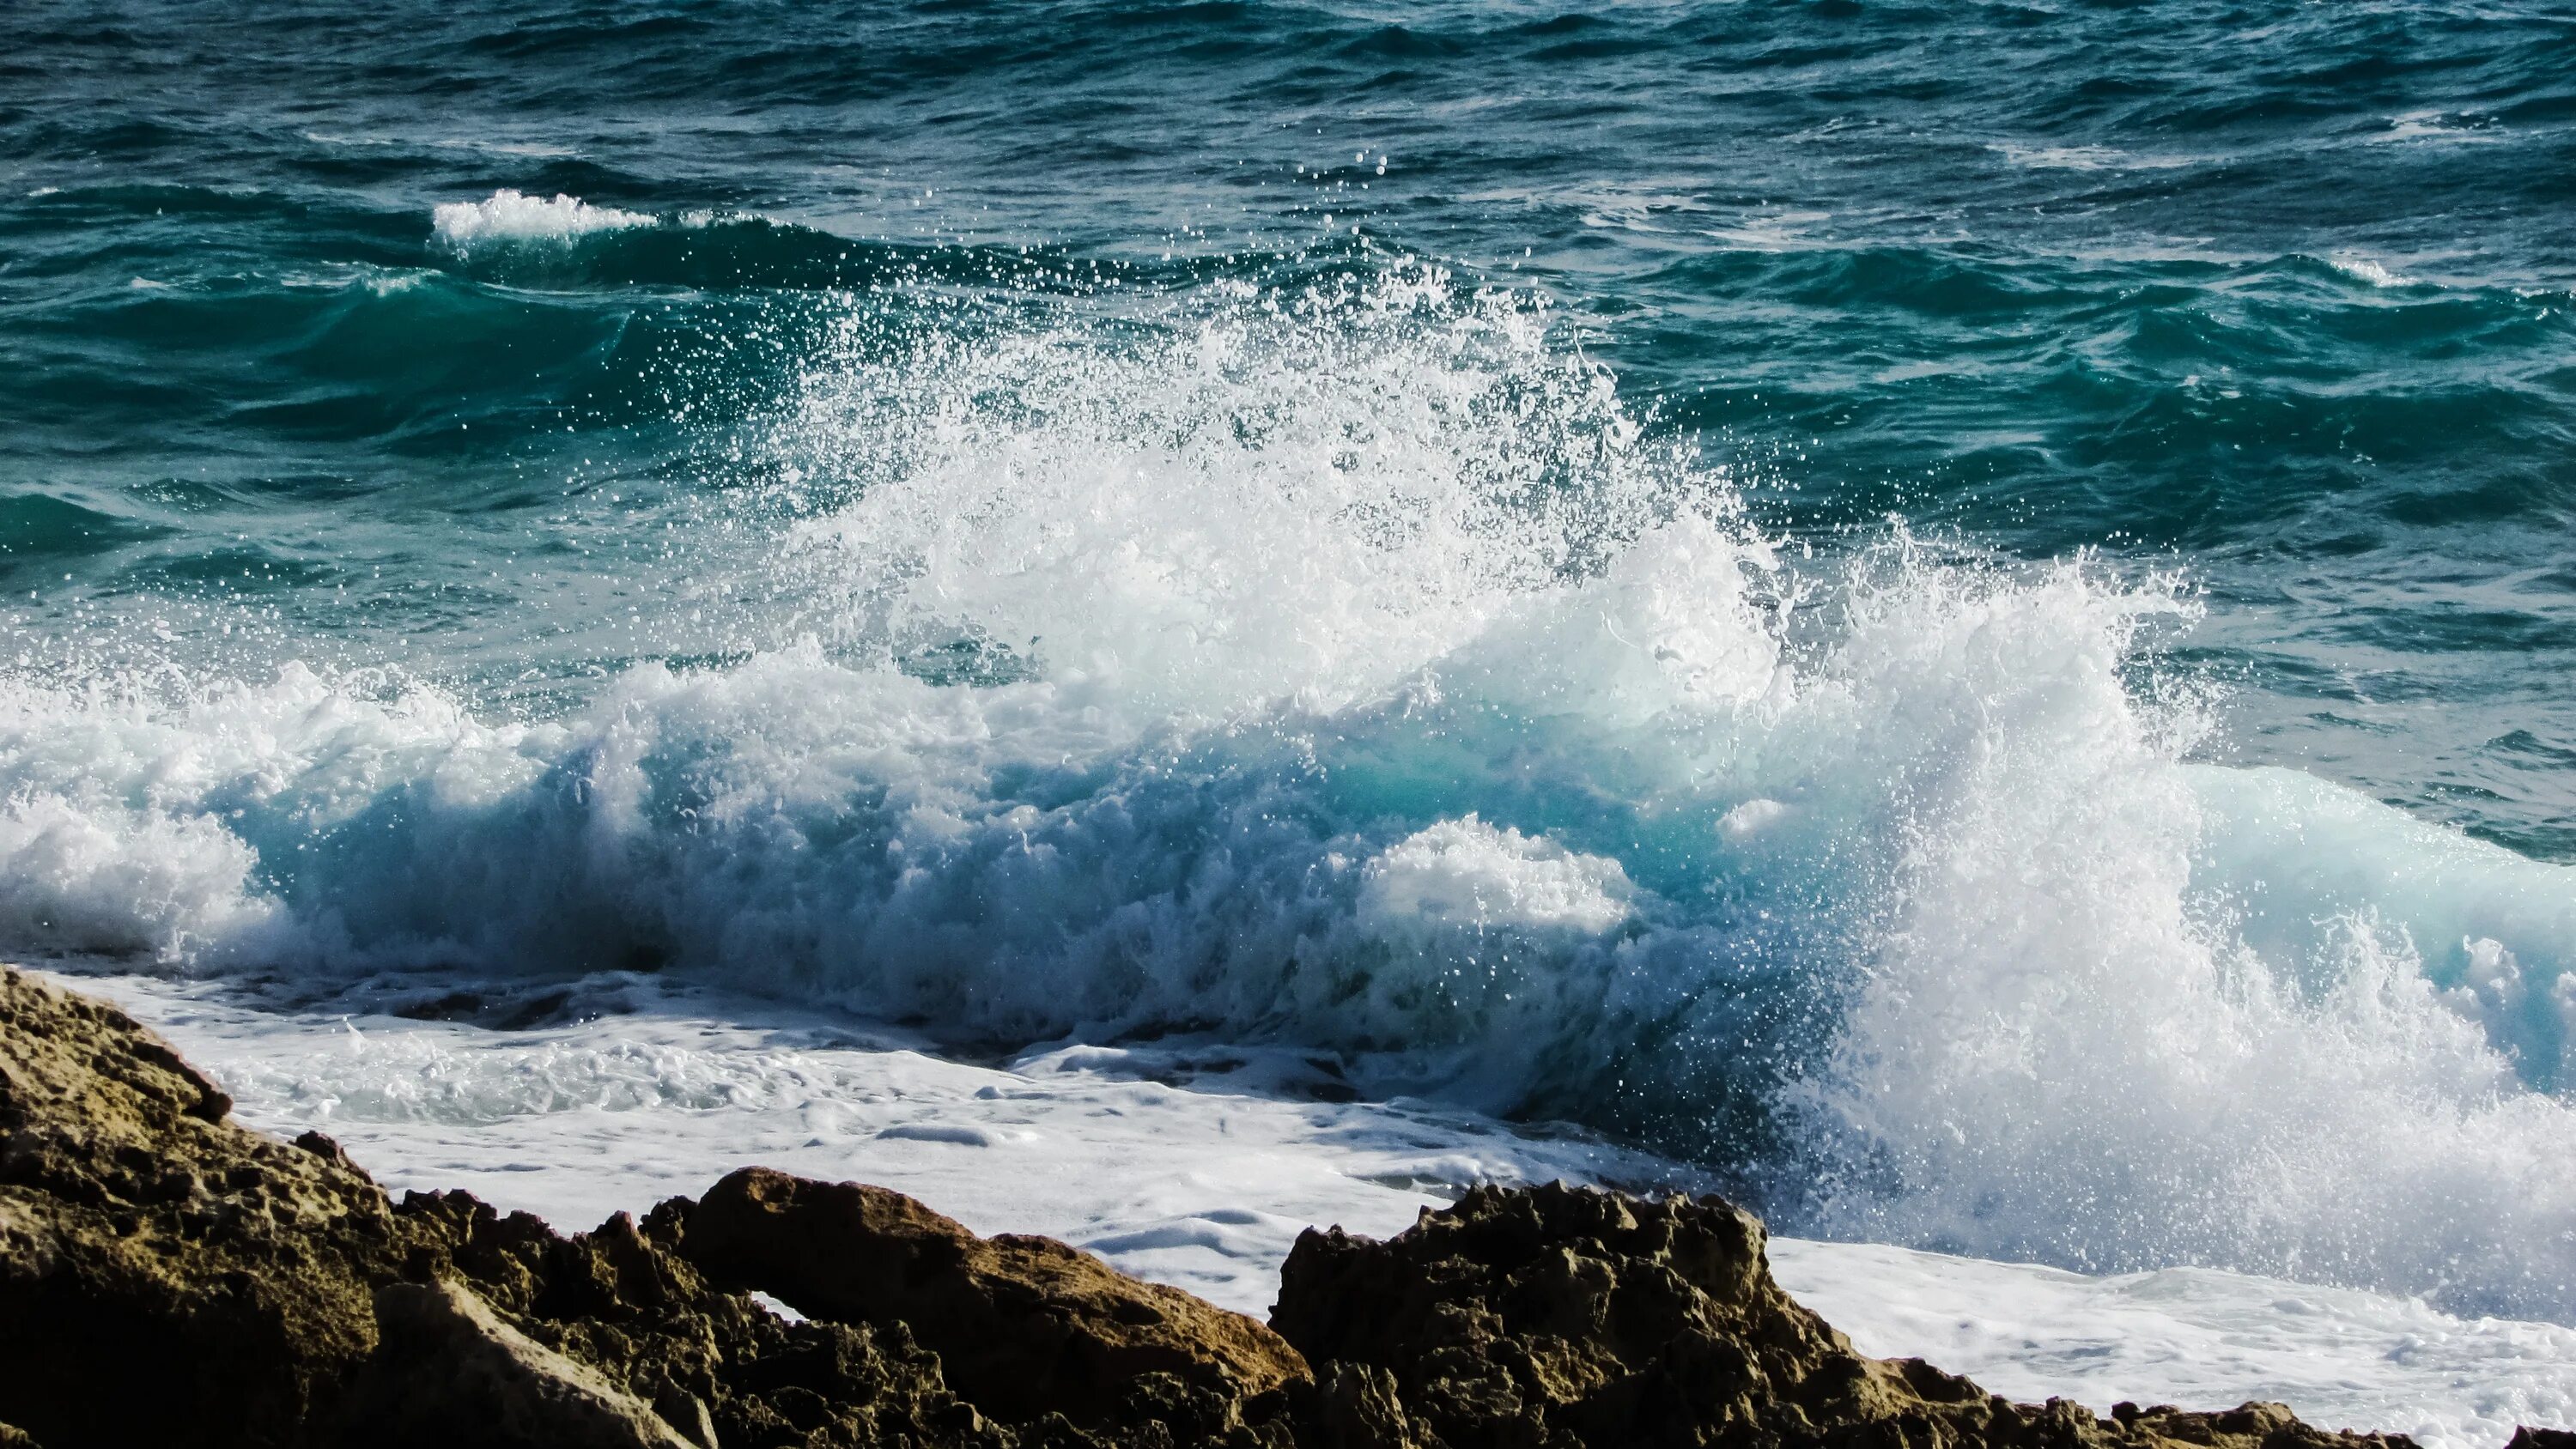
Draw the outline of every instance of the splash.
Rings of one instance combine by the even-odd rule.
[[[802,620],[807,637],[719,664],[637,663],[550,719],[494,724],[426,683],[289,665],[271,682],[150,691],[13,682],[0,707],[0,929],[11,949],[130,949],[190,970],[534,972],[648,968],[917,1023],[951,1039],[1102,1040],[1177,1027],[1335,1051],[1368,1086],[1577,1119],[1711,1164],[1798,1226],[2105,1268],[2194,1260],[2427,1293],[2461,1307],[2576,1313],[2576,1121],[2557,1097],[2576,894],[2565,872],[2469,843],[2312,779],[2192,764],[2206,703],[2146,665],[2141,639],[2192,616],[2173,581],[2122,579],[2087,561],[2015,568],[1907,541],[1812,560],[1750,530],[1726,473],[1630,407],[1546,307],[1402,265],[1293,283],[969,307],[862,297],[740,447],[776,484],[742,503],[737,595]]]
[[[1000,337],[945,329],[887,344],[870,313],[853,314],[767,444],[801,485],[850,500],[794,535],[828,579],[847,581],[850,632],[910,651],[958,645],[1042,656],[1047,677],[1192,720],[1275,706],[1330,710],[1378,696],[1533,595],[1601,564],[1660,520],[1732,517],[1736,501],[1723,476],[1698,472],[1674,445],[1646,442],[1606,370],[1552,343],[1550,312],[1525,297],[1463,289],[1438,268],[1407,266],[1280,291],[1227,282],[1124,316],[1083,307],[1053,312]]]

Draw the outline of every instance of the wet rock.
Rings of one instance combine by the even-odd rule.
[[[1248,1404],[1256,1418],[1280,1388],[1308,1377],[1305,1362],[1269,1327],[1168,1287],[1141,1282],[1053,1239],[1008,1235],[986,1239],[899,1193],[860,1184],[824,1184],[764,1169],[745,1169],[716,1184],[688,1216],[683,1250],[690,1261],[721,1281],[767,1292],[812,1318],[869,1325],[901,1324],[939,1356],[949,1385],[983,1412],[1012,1423],[1058,1413],[1076,1427],[1132,1422],[1141,1402],[1158,1421],[1213,1417],[1220,1432],[1231,1405]]]
[[[1715,1199],[1650,1201],[1557,1185],[1523,1190],[1479,1189],[1385,1243],[1333,1231],[1304,1233],[1287,1263],[1272,1325],[1322,1370],[1305,1412],[1314,1442],[1340,1449],[1474,1449],[1533,1446],[1833,1446],[1837,1449],[1945,1449],[1976,1444],[2015,1449],[2096,1449],[2181,1443],[2223,1449],[2407,1449],[2403,1437],[2329,1435],[2266,1403],[2210,1415],[2158,1408],[2103,1421],[2070,1401],[2018,1406],[1919,1360],[1872,1360],[1780,1289],[1768,1271],[1763,1226],[1751,1215]]]

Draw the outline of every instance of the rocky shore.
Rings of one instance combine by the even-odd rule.
[[[2268,1403],[2209,1413],[2121,1405],[2105,1420],[2070,1402],[2016,1405],[1919,1360],[1871,1360],[1772,1282],[1758,1220],[1717,1199],[1646,1201],[1566,1186],[1476,1191],[1387,1242],[1311,1230],[1296,1244],[1268,1324],[1126,1276],[1050,1238],[977,1235],[900,1193],[755,1169],[572,1238],[454,1191],[391,1198],[324,1136],[282,1142],[231,1123],[225,1094],[116,1009],[0,967],[0,1445],[441,1446],[992,1446],[1262,1446],[1266,1449],[1554,1449],[1558,1446],[1833,1446],[1837,1449],[2097,1449],[2174,1444],[2213,1449],[2401,1449],[2403,1437],[2327,1433]],[[2576,1449],[2576,1436],[2525,1430],[2524,1449]]]

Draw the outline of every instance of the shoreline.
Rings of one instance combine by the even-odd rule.
[[[31,979],[21,976],[13,971],[10,975],[10,979],[13,984],[12,989],[22,995],[32,991],[40,993],[47,989],[43,987],[27,986],[18,985],[17,983],[26,982]],[[535,1219],[531,1218],[525,1220],[528,1224],[532,1225],[533,1231],[546,1234],[549,1238],[553,1235],[544,1228],[542,1224],[537,1223]],[[596,1234],[588,1235],[584,1238],[569,1240],[567,1241],[585,1241],[591,1238],[595,1238]],[[639,1202],[630,1205],[631,1208],[639,1209],[645,1205]],[[791,1303],[795,1302],[794,1298],[790,1298],[784,1294],[779,1295]],[[1304,1251],[1304,1244],[1302,1240],[1298,1247],[1297,1251],[1301,1252]],[[440,1197],[445,1198],[451,1198],[457,1195],[452,1194],[441,1194]],[[1215,1312],[1219,1312],[1223,1311],[1211,1307],[1208,1311]],[[4,1420],[8,1417],[4,1414],[0,1414],[0,1420]],[[611,1218],[611,1223],[612,1227],[617,1220]],[[23,1048],[18,1048],[13,1045],[13,1050],[23,1050]],[[507,1221],[520,1221],[520,1219],[512,1218]],[[233,1129],[227,1128],[226,1131],[238,1131],[238,1129]],[[1766,1273],[1764,1280],[1766,1283],[1769,1281]],[[197,1129],[190,1128],[184,1130],[193,1131]],[[1293,1262],[1295,1255],[1293,1252],[1291,1256]],[[175,1061],[178,1059],[174,1056],[171,1060]],[[1295,1442],[1307,1442],[1302,1439]],[[1098,1261],[1095,1258],[1088,1261]],[[1003,1240],[997,1239],[993,1241],[1001,1241]],[[1124,1275],[1112,1275],[1122,1277]],[[1124,1280],[1132,1282],[1135,1280]],[[1156,1290],[1159,1291],[1169,1291],[1167,1290]],[[2070,1405],[2069,1412],[2072,1412]],[[415,1193],[415,1197],[420,1196]],[[336,1147],[332,1150],[337,1151]],[[486,1212],[488,1216],[488,1210]]]

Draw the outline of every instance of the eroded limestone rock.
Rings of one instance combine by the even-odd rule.
[[[341,1410],[355,1438],[371,1424],[400,1424],[408,1436],[485,1445],[492,1449],[693,1449],[690,1443],[648,1404],[609,1382],[599,1371],[538,1344],[507,1324],[470,1291],[452,1282],[388,1284],[376,1289],[374,1303],[380,1350]]]
[[[0,969],[0,1416],[49,1446],[192,1442],[291,1443],[336,1382],[375,1349],[373,1283],[399,1276],[408,1240],[379,1188],[346,1162],[239,1129],[223,1120],[230,1101],[157,1039],[115,1009]]]
[[[1273,1326],[1323,1369],[1310,1415],[1313,1443],[1333,1449],[1524,1449],[1528,1446],[1870,1446],[1874,1449],[2128,1449],[2187,1444],[2206,1449],[2408,1449],[2403,1437],[2329,1435],[2266,1403],[2210,1415],[2124,1405],[2107,1421],[2068,1401],[2018,1406],[1919,1360],[1872,1360],[1781,1290],[1768,1272],[1762,1224],[1717,1199],[1648,1201],[1553,1184],[1513,1191],[1482,1188],[1384,1243],[1334,1231],[1303,1234],[1286,1265]]]
[[[1014,1441],[947,1390],[936,1361],[899,1328],[785,1322],[743,1294],[716,1289],[669,1248],[689,1205],[674,1203],[640,1225],[621,1214],[597,1232],[566,1239],[526,1214],[501,1215],[463,1193],[413,1194],[395,1205],[324,1136],[284,1143],[224,1121],[225,1097],[148,1032],[113,1008],[0,967],[0,1420],[48,1449],[164,1444],[386,1448],[464,1443],[424,1413],[383,1411],[382,1402],[431,1403],[462,1392],[456,1355],[418,1352],[425,1291],[468,1290],[508,1334],[520,1365],[570,1363],[624,1412],[641,1403],[678,1439],[744,1449],[913,1443],[923,1449],[1007,1449]],[[528,1379],[525,1403],[555,1392]]]
[[[684,1251],[692,1262],[721,1280],[770,1293],[809,1316],[850,1323],[906,1326],[920,1343],[938,1353],[950,1385],[985,1412],[1015,1422],[1057,1412],[1077,1426],[1131,1422],[1138,1388],[1163,1401],[1200,1400],[1220,1423],[1234,1404],[1248,1407],[1257,1422],[1275,1413],[1278,1390],[1309,1377],[1305,1361],[1269,1327],[1174,1289],[1137,1280],[1051,1238],[1009,1235],[985,1239],[905,1196],[864,1184],[825,1184],[757,1168],[734,1172],[711,1189],[688,1216]]]

